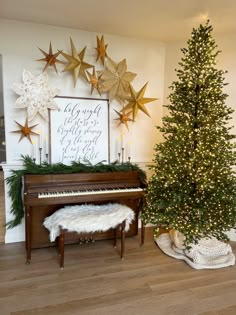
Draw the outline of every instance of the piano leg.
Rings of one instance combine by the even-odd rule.
[[[125,227],[126,221],[124,220],[121,224],[121,259],[123,259],[125,247]]]
[[[145,237],[145,225],[143,221],[141,223],[141,242],[140,246],[144,245]]]
[[[144,245],[145,237],[145,225],[143,220],[141,220],[141,241],[140,246],[143,246]],[[146,203],[145,197],[141,198],[139,206],[139,210],[142,212],[143,211],[145,211],[145,207]]]
[[[117,245],[117,229],[119,226],[115,228],[114,231],[114,242],[113,245],[115,249]]]
[[[25,217],[26,223],[25,221],[26,229],[26,236],[25,234],[26,241],[26,245],[27,257],[26,264],[30,264],[31,260],[31,211],[30,207],[26,207],[25,212]]]
[[[59,240],[59,256],[60,268],[63,269],[64,267],[64,239],[65,231],[63,230],[60,231]]]

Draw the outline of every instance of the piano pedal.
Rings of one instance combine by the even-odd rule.
[[[81,246],[81,244],[94,243],[95,241],[92,236],[90,237],[86,237],[82,238],[84,237],[79,238],[78,242]]]

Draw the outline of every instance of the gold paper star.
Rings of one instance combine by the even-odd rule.
[[[21,136],[18,142],[19,142],[25,137],[32,143],[30,135],[32,134],[35,135],[39,135],[39,134],[32,131],[32,129],[38,125],[38,124],[32,126],[28,126],[28,122],[26,118],[25,124],[24,126],[19,123],[16,120],[15,122],[20,128],[19,130],[13,131],[11,132],[16,133],[20,133],[21,135]]]
[[[95,67],[93,67],[93,72],[92,74],[87,71],[86,71],[89,77],[89,82],[91,85],[91,94],[92,94],[94,89],[96,89],[101,96],[100,87],[99,77],[97,77],[95,69]]]
[[[86,69],[92,68],[93,66],[83,61],[85,53],[86,47],[87,46],[84,47],[82,51],[78,54],[73,43],[72,39],[70,38],[71,47],[72,53],[72,55],[69,55],[65,53],[61,52],[62,55],[68,60],[68,64],[67,65],[63,71],[73,71],[74,81],[74,86],[76,86],[76,82],[79,76],[85,80],[88,81],[88,79],[86,75]]]
[[[104,92],[109,92],[109,99],[111,100],[115,98],[119,100],[123,101],[130,95],[129,92],[129,84],[136,76],[136,74],[131,72],[126,72],[127,68],[126,62],[126,58],[117,64],[112,60],[108,57],[106,61],[105,69],[99,72],[101,83],[101,91]]]
[[[133,113],[133,121],[136,118],[138,110],[140,110],[150,117],[150,116],[144,104],[157,100],[157,98],[144,98],[144,94],[148,83],[146,83],[141,89],[139,92],[135,92],[135,91],[131,85],[130,83],[130,86],[129,84],[131,97],[127,98],[129,102],[128,103],[124,108],[124,110],[131,109],[132,107]]]
[[[107,44],[105,45],[104,41],[104,37],[103,34],[100,40],[97,35],[97,49],[96,47],[97,53],[97,57],[96,62],[97,60],[98,62],[99,58],[104,66],[105,58],[106,56],[107,58],[107,55],[106,50],[108,45]]]
[[[35,60],[38,61],[45,61],[46,63],[45,68],[44,66],[43,72],[49,67],[47,66],[52,66],[56,72],[57,73],[56,63],[64,64],[65,63],[61,61],[56,58],[60,55],[61,51],[56,52],[58,53],[53,54],[52,49],[51,43],[50,41],[49,52],[50,53],[47,53],[40,48],[39,49],[43,54],[46,57],[41,59]]]
[[[124,108],[121,113],[117,111],[114,108],[114,110],[119,116],[120,117],[113,120],[119,120],[119,123],[117,127],[118,127],[122,124],[124,124],[129,131],[128,125],[128,121],[133,121],[130,117],[129,119],[129,115],[133,112],[131,111],[127,113],[125,113]]]

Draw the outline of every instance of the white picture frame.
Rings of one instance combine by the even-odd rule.
[[[68,165],[73,161],[84,163],[90,163],[94,165],[101,162],[106,163],[110,163],[109,141],[110,143],[109,120],[109,99],[88,98],[57,96],[55,100],[59,108],[58,110],[50,111],[49,130],[50,137],[49,142],[49,159],[50,163],[62,163]]]

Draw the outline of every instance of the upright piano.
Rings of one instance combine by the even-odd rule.
[[[83,173],[61,174],[24,174],[24,196],[25,216],[27,263],[31,261],[31,249],[51,246],[55,244],[50,243],[48,230],[43,225],[44,219],[52,213],[66,205],[80,204],[84,203],[103,204],[113,202],[126,205],[132,209],[135,213],[135,220],[132,224],[129,231],[127,232],[127,236],[135,236],[138,232],[138,215],[143,206],[145,195],[145,183],[140,178],[140,173],[136,170],[131,170],[127,171],[121,171],[98,173]],[[93,234],[93,240],[109,239],[113,237],[112,231]],[[65,243],[73,243],[78,242],[78,236],[72,233],[68,233]]]

